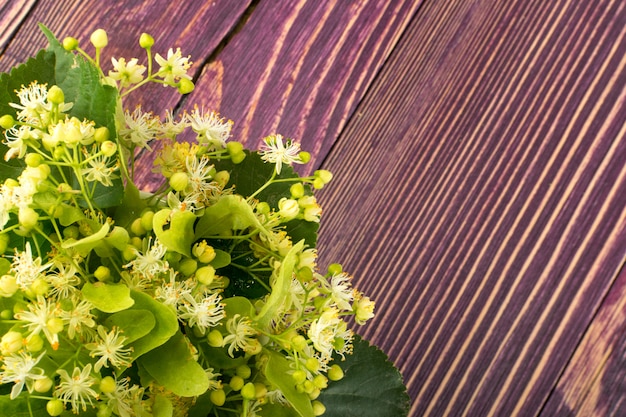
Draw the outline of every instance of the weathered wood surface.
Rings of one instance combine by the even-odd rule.
[[[530,0],[418,1],[237,1],[192,2],[20,1],[1,5],[0,70],[4,71],[46,45],[35,24],[42,22],[60,36],[73,35],[85,40],[98,26],[125,36],[114,40],[108,53],[128,57],[137,54],[136,39],[143,30],[153,34],[162,47],[179,46],[196,61],[197,90],[182,102],[160,87],[144,92],[139,101],[149,108],[157,103],[189,109],[193,102],[216,109],[236,122],[235,136],[253,148],[261,137],[274,131],[299,139],[317,162],[337,174],[335,182],[318,194],[325,209],[321,232],[321,262],[342,261],[355,275],[356,284],[378,300],[378,317],[361,331],[379,345],[403,371],[413,402],[412,415],[542,415],[626,415],[624,313],[626,274],[620,273],[626,252],[626,6],[623,1]]]

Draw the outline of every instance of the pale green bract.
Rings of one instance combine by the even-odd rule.
[[[379,417],[406,415],[409,402],[399,373],[383,354],[355,336],[346,320],[354,316],[359,324],[374,316],[374,302],[354,288],[338,263],[320,273],[316,261],[317,231],[321,210],[312,192],[330,182],[331,174],[321,169],[308,176],[299,176],[289,164],[307,162],[310,157],[290,140],[283,145],[281,135],[271,135],[271,146],[254,153],[231,139],[231,123],[214,112],[195,111],[174,116],[164,109],[162,118],[139,110],[125,111],[122,98],[147,82],[158,82],[185,94],[193,91],[189,59],[178,50],[156,55],[156,64],[144,66],[138,58],[114,58],[112,69],[105,74],[102,51],[109,39],[103,30],[94,32],[95,59],[87,55],[73,37],[60,42],[42,25],[50,46],[0,78],[0,126],[4,132],[0,153],[5,159],[0,165],[0,341],[0,415],[27,416],[254,417],[338,415],[336,410],[345,406],[338,397],[348,395],[352,415]],[[136,149],[152,147],[155,141],[163,141],[153,170],[164,180],[152,192],[140,191],[134,180]],[[154,38],[144,33],[139,41],[149,63],[153,59]],[[176,141],[186,131],[196,135],[195,142]],[[378,385],[389,387],[384,398],[377,398]],[[367,362],[368,372],[356,372],[355,364]],[[346,362],[344,373],[336,370]]]

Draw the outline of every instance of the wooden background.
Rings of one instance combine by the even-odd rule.
[[[5,71],[47,45],[36,24],[41,21],[60,37],[76,36],[86,45],[89,33],[101,27],[109,31],[112,46],[104,51],[109,56],[140,56],[136,41],[141,32],[149,32],[158,40],[154,51],[164,53],[169,46],[179,46],[194,59],[195,92],[183,100],[160,86],[144,91],[138,102],[157,112],[168,105],[190,110],[194,103],[217,110],[235,122],[234,137],[255,149],[264,135],[275,132],[297,139],[314,155],[308,171],[321,166],[335,173],[335,181],[318,195],[325,210],[320,233],[320,264],[341,261],[355,276],[356,285],[377,300],[377,318],[359,331],[385,350],[402,371],[412,399],[411,416],[626,416],[626,273],[623,269],[626,251],[626,4],[623,0],[315,0],[114,1],[2,0],[0,4],[0,71]]]

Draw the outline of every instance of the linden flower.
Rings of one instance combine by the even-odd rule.
[[[179,47],[175,52],[170,48],[167,54],[167,59],[162,57],[160,54],[156,54],[155,57],[156,62],[161,66],[157,74],[163,77],[166,84],[173,85],[180,79],[183,78],[191,80],[191,77],[187,74],[187,70],[192,66],[188,56],[183,58]]]
[[[154,118],[151,114],[142,112],[140,107],[138,106],[133,113],[125,112],[125,122],[126,126],[120,129],[120,136],[128,143],[141,148],[145,148],[151,151],[151,149],[148,144],[151,140],[155,139],[159,129],[158,119]]]
[[[27,141],[37,138],[38,134],[28,126],[23,125],[21,126],[15,126],[5,131],[5,135],[6,141],[3,143],[10,148],[9,149],[4,156],[5,161],[15,158],[19,158],[20,159],[24,157],[28,148]]]
[[[94,366],[94,370],[98,373],[103,366],[108,368],[108,363],[117,368],[126,367],[131,365],[130,353],[132,352],[132,348],[124,348],[125,337],[121,335],[119,329],[115,327],[108,333],[105,327],[100,325],[97,330],[99,336],[96,342],[88,344],[86,348],[90,350],[90,357],[100,357]]]
[[[112,180],[118,177],[113,173],[117,170],[117,166],[109,166],[108,157],[101,155],[89,159],[88,163],[89,167],[81,169],[82,174],[86,180],[91,182],[96,181],[107,187],[113,186]]]
[[[144,240],[144,254],[140,253],[139,251],[135,250],[137,257],[124,267],[131,267],[133,271],[145,277],[152,278],[162,273],[166,273],[169,269],[168,262],[161,259],[166,255],[167,248],[156,239],[152,245],[151,242],[151,238],[147,240],[147,246]]]
[[[283,137],[280,135],[270,135],[264,139],[264,145],[260,151],[262,159],[270,163],[275,163],[276,167],[276,173],[280,174],[283,163],[289,165],[293,163],[303,163],[300,157],[300,146],[299,144],[288,139],[283,143]]]
[[[130,417],[138,415],[135,411],[137,409],[141,409],[141,400],[143,396],[144,389],[136,385],[129,387],[129,382],[130,378],[126,377],[115,381],[116,384],[113,392],[106,392],[102,393],[106,396],[106,404],[115,414],[121,417]]]
[[[68,310],[61,310],[59,316],[67,327],[67,331],[69,339],[74,339],[75,335],[83,336],[83,339],[95,331],[92,329],[95,325],[94,317],[91,311],[93,307],[91,303],[85,300],[78,302],[76,300],[72,300],[72,307]]]
[[[198,301],[188,293],[182,294],[185,303],[179,306],[179,318],[188,321],[189,326],[198,326],[201,330],[205,330],[210,327],[217,325],[225,316],[223,304],[220,303],[221,298],[217,292],[210,295],[203,297]]]
[[[60,377],[60,383],[56,388],[55,395],[65,403],[70,403],[72,410],[74,414],[79,414],[80,410],[86,411],[88,405],[93,406],[93,400],[98,399],[98,394],[95,390],[91,388],[96,382],[95,378],[91,376],[92,364],[87,364],[82,370],[78,367],[74,367],[71,377],[66,370],[62,369],[56,370]]]
[[[138,59],[134,58],[130,59],[127,63],[124,58],[119,58],[119,60],[112,58],[113,70],[109,72],[109,77],[120,82],[120,87],[123,88],[127,87],[133,84],[137,84],[143,80],[143,74],[147,68],[142,65],[138,65]]]
[[[37,301],[27,305],[29,311],[22,311],[14,315],[19,320],[25,322],[24,327],[27,328],[31,336],[43,332],[52,347],[56,350],[59,345],[59,340],[58,333],[62,328],[62,320],[60,327],[57,321],[60,320],[58,316],[58,308],[55,303],[49,303],[48,300],[41,296],[37,296]]]
[[[39,257],[33,258],[32,250],[29,242],[27,242],[23,252],[16,252],[11,267],[11,269],[14,273],[18,286],[23,290],[28,290],[35,280],[41,276],[43,272],[47,270],[52,265],[51,261],[42,265],[42,259]]]
[[[247,351],[253,348],[253,344],[250,342],[257,340],[250,336],[255,336],[257,332],[251,325],[249,318],[236,314],[226,322],[226,328],[229,334],[223,338],[224,345],[229,345],[228,352],[231,357],[234,357],[234,350],[242,350]]]
[[[206,196],[210,195],[216,191],[219,187],[212,180],[212,175],[215,171],[214,166],[209,164],[210,160],[205,154],[200,159],[193,155],[187,156],[186,165],[189,177],[189,184],[191,188],[191,194],[199,194],[206,198]]]
[[[9,383],[14,383],[10,396],[11,400],[17,398],[23,389],[25,384],[29,392],[33,392],[33,386],[36,380],[46,379],[43,369],[36,367],[37,364],[45,354],[45,351],[35,359],[28,353],[22,350],[17,354],[3,357],[2,371],[0,373],[0,383],[4,384]]]
[[[195,108],[188,117],[192,130],[198,134],[197,140],[200,145],[205,145],[211,147],[208,149],[225,148],[226,146],[226,142],[230,136],[233,123],[231,120],[226,120],[222,118],[215,112],[204,113]]]

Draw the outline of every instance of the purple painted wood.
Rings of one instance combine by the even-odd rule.
[[[414,400],[412,415],[538,415],[623,264],[626,245],[626,84],[625,59],[626,11],[622,2],[482,2],[427,2],[335,147],[324,166],[335,173],[338,181],[320,194],[326,215],[319,235],[322,261],[344,260],[346,268],[355,272],[357,283],[378,299],[378,316],[375,323],[362,331],[383,347],[402,368]]]

